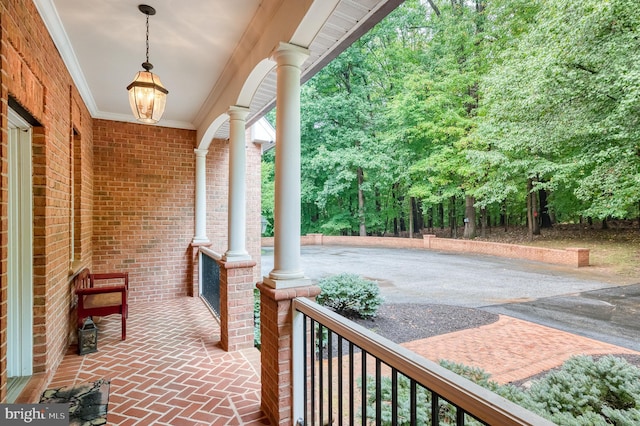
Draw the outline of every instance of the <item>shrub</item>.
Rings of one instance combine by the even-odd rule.
[[[321,294],[316,299],[318,303],[332,309],[336,312],[346,317],[370,318],[375,316],[378,308],[383,301],[377,283],[373,281],[365,279],[355,274],[348,274],[344,273],[321,279],[318,284],[321,289]]]
[[[413,424],[410,417],[411,409],[411,389],[410,380],[402,374],[398,374],[397,387],[397,426],[409,426]],[[416,385],[416,424],[426,426],[431,425],[431,407],[433,400],[431,392],[422,386]],[[388,377],[381,377],[381,425],[392,425],[392,380]],[[367,376],[367,400],[366,417],[370,422],[366,424],[374,424],[376,412],[376,385],[374,376]],[[456,411],[454,407],[444,400],[438,398],[438,408],[439,424],[447,425],[456,423]],[[466,415],[464,425],[479,426],[481,423]]]
[[[511,385],[500,385],[490,379],[490,375],[482,370],[447,361],[439,362],[442,366],[560,425],[590,426],[613,425],[623,426],[640,424],[640,369],[621,358],[612,356],[605,356],[595,361],[592,357],[578,356],[569,359],[556,371],[551,372],[534,382],[528,390],[523,390]],[[409,380],[399,375],[398,386],[399,425],[408,424],[406,416],[399,414],[407,411],[409,398],[408,393]],[[384,377],[381,383],[383,425],[391,424],[391,379]],[[430,410],[431,395],[419,386],[417,414],[421,424],[430,424],[426,410]],[[367,414],[370,419],[375,410],[375,378],[367,377]],[[452,406],[440,400],[439,413],[445,423],[454,419]],[[472,421],[467,424],[476,424]]]
[[[604,425],[615,424],[619,425],[636,424],[640,417],[640,370],[622,358],[611,356],[603,356],[596,361],[590,356],[576,356],[566,361],[559,370],[550,373],[541,379],[533,383],[528,393],[532,404],[531,409],[559,424],[573,424]]]

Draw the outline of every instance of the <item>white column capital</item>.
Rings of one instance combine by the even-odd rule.
[[[273,52],[271,58],[279,65],[285,65],[294,66],[299,68],[310,55],[310,50],[303,47],[283,42],[280,42]]]
[[[208,153],[208,149],[194,149],[194,154],[195,152],[196,157],[206,157],[207,153]]]
[[[230,106],[227,112],[228,116],[229,114],[230,120],[245,120],[248,115],[250,111],[251,110],[247,107],[237,106]]]

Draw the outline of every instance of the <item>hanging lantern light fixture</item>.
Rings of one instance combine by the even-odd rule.
[[[139,71],[136,75],[133,82],[126,87],[129,93],[129,100],[132,111],[137,120],[149,124],[155,124],[160,120],[165,108],[168,90],[164,88],[158,76],[151,72],[153,66],[149,61],[149,15],[155,15],[156,11],[153,7],[142,4],[137,7],[142,13],[146,15],[146,60],[142,65],[143,71]]]

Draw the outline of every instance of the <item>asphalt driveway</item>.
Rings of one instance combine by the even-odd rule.
[[[573,268],[528,261],[508,259],[482,255],[470,255],[421,250],[355,247],[319,246],[303,246],[301,250],[301,263],[306,276],[313,280],[344,272],[355,273],[378,282],[386,303],[427,303],[470,307],[523,319],[632,349],[640,351],[640,284],[621,286],[593,273],[587,268]],[[262,274],[267,275],[273,268],[273,248],[265,247],[262,256]]]

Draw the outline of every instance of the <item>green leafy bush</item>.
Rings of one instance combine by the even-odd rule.
[[[640,369],[632,365],[622,358],[611,356],[605,356],[596,360],[587,356],[577,356],[568,360],[558,369],[533,382],[529,389],[521,389],[511,385],[502,385],[490,380],[490,375],[483,370],[447,361],[439,362],[442,366],[560,425],[589,426],[623,426],[640,424]],[[409,395],[409,380],[403,376],[398,377],[398,405],[399,425],[407,424],[408,420],[403,413],[408,413]],[[391,380],[385,376],[382,380],[382,425],[391,425]],[[418,385],[418,401],[417,414],[420,424],[428,425],[431,402],[431,395]],[[370,419],[375,412],[375,378],[367,377],[367,415]],[[455,418],[455,411],[448,403],[440,401],[439,410],[441,421],[447,422]],[[476,424],[472,421],[467,424]]]
[[[355,274],[350,274],[344,273],[321,279],[318,284],[321,289],[321,294],[316,299],[318,303],[332,309],[336,312],[346,317],[352,318],[356,317],[363,318],[370,318],[375,316],[378,309],[383,300],[380,294],[379,288],[376,282],[365,279]]]

